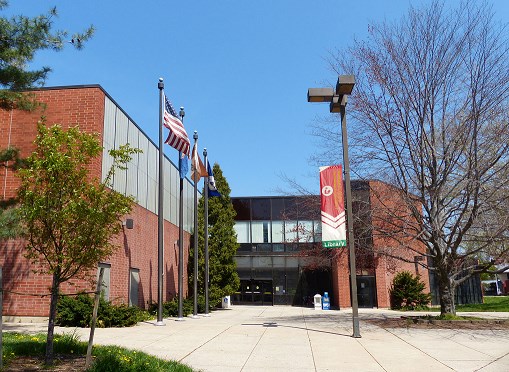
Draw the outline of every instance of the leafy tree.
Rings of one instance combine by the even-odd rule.
[[[36,103],[34,96],[21,92],[30,88],[43,85],[48,74],[52,70],[48,67],[29,71],[27,67],[38,51],[50,49],[57,51],[62,50],[68,42],[77,49],[81,49],[94,32],[93,25],[83,32],[69,36],[67,31],[60,30],[52,31],[54,19],[58,16],[56,8],[51,8],[47,14],[37,16],[32,18],[21,15],[10,18],[0,17],[0,109],[31,109]],[[8,1],[0,0],[0,11],[8,7]]]
[[[214,178],[221,197],[212,197],[208,199],[208,219],[209,225],[208,229],[209,235],[208,245],[209,249],[209,301],[211,305],[215,305],[219,303],[224,296],[230,295],[239,289],[240,281],[236,268],[234,257],[238,247],[234,225],[235,212],[229,196],[231,191],[226,179],[223,175],[220,166],[216,163],[213,167]],[[204,237],[204,198],[202,197],[199,202],[198,210],[199,246],[199,261],[198,286],[200,295],[204,295],[205,282]],[[193,283],[192,265],[189,265],[190,269],[190,279],[189,283]],[[190,251],[190,262],[194,261],[194,252],[192,248]]]
[[[19,236],[21,232],[21,228],[19,224],[19,214],[15,206],[16,202],[16,198],[0,199],[0,240],[12,238]],[[12,147],[4,150],[0,150],[0,169],[4,168],[15,170],[22,166],[23,162],[19,156],[19,151],[15,148]]]
[[[399,253],[405,248],[421,255],[415,248],[415,241],[421,242],[427,249],[427,259],[420,262],[434,273],[437,280],[442,314],[455,314],[455,288],[473,275],[488,270],[492,261],[502,260],[508,253],[509,189],[506,184],[509,174],[509,132],[507,108],[509,104],[509,46],[505,27],[494,22],[492,9],[484,3],[465,2],[456,9],[450,9],[443,3],[435,0],[429,7],[413,8],[398,22],[384,22],[370,26],[366,41],[356,41],[348,51],[340,50],[331,62],[337,72],[355,74],[356,82],[348,112],[356,123],[350,130],[353,170],[364,177],[380,178],[398,187],[405,205],[395,214],[389,202],[384,205],[384,195],[380,195],[378,202],[380,210],[386,207],[386,213],[378,212],[384,218],[375,234],[387,243],[384,248],[387,255],[405,260]],[[338,156],[334,150],[340,133],[331,129],[327,123],[318,124],[316,134],[323,138],[323,160]],[[490,257],[486,264],[479,264],[478,257]],[[406,238],[395,239],[394,230]]]
[[[418,310],[426,307],[431,302],[431,294],[425,292],[425,284],[421,281],[419,275],[415,276],[411,273],[407,271],[397,273],[393,280],[393,283],[390,289],[391,309]]]
[[[40,272],[52,275],[51,295],[46,352],[46,364],[53,364],[53,337],[59,290],[61,284],[73,278],[85,278],[91,276],[98,263],[112,254],[117,247],[111,243],[111,238],[122,230],[121,217],[131,210],[133,199],[111,190],[111,181],[116,169],[124,169],[132,154],[138,151],[126,145],[109,152],[114,159],[113,165],[103,183],[90,174],[90,166],[102,152],[97,135],[80,132],[77,126],[64,131],[58,124],[48,128],[39,122],[37,136],[35,141],[36,149],[27,160],[27,166],[18,172],[21,182],[18,194],[20,205],[19,209],[26,233],[26,257],[34,264],[40,263]]]

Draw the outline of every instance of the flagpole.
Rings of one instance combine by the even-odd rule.
[[[205,242],[204,247],[205,269],[204,277],[205,287],[205,317],[211,316],[209,314],[209,263],[208,240],[208,202],[209,180],[209,175],[206,176],[204,182],[204,240]],[[204,148],[203,153],[205,167],[208,163],[207,154],[207,150],[208,149]]]
[[[178,321],[184,320],[183,315],[183,260],[184,262],[183,253],[183,188],[184,180],[181,174],[182,170],[182,152],[179,151],[179,176],[180,180],[179,185],[179,247],[178,277]],[[180,111],[179,114],[183,125],[185,113],[184,107],[180,107]]]
[[[198,198],[197,185],[199,180],[198,173],[202,171],[195,168],[194,183],[194,264],[193,287],[194,291],[193,312],[193,318],[198,318],[198,308],[197,304],[198,290],[197,282],[198,268],[198,251],[199,253],[198,244],[198,216],[197,212],[198,206]],[[198,151],[197,146],[198,134],[195,130],[193,135],[194,141],[194,146],[196,146],[196,152]],[[194,151],[192,155],[194,157]],[[196,167],[196,163],[194,166]]]
[[[163,272],[164,250],[164,214],[164,199],[163,201],[164,193],[164,181],[163,172],[164,168],[163,133],[163,125],[164,83],[162,78],[159,78],[158,86],[159,92],[159,169],[158,192],[158,300],[157,321],[154,325],[161,326],[165,325],[162,319],[163,311]]]

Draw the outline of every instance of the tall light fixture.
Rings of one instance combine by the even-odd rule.
[[[360,338],[357,291],[356,272],[353,226],[352,197],[351,191],[350,172],[348,149],[347,128],[345,110],[346,112],[347,97],[352,91],[355,84],[355,79],[354,75],[341,75],[338,77],[335,92],[333,88],[308,88],[308,102],[330,102],[330,113],[340,113],[342,132],[343,159],[344,167],[347,221],[349,258],[350,270],[351,304],[352,303],[353,337]]]

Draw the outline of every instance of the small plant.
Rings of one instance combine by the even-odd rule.
[[[56,324],[60,326],[87,327],[90,325],[93,307],[93,298],[86,294],[82,293],[74,297],[70,296],[61,295],[57,305],[57,311]]]
[[[163,303],[163,317],[178,317],[178,299],[176,298],[174,299]],[[194,307],[194,301],[192,297],[184,299],[183,305],[183,317],[193,313]],[[198,296],[197,307],[198,313],[205,313],[205,300],[204,296],[200,295]],[[151,302],[148,308],[148,312],[152,315],[156,315],[158,310],[158,304],[155,302]],[[213,309],[209,303],[209,310]]]
[[[56,324],[60,326],[75,327],[89,327],[91,322],[93,307],[93,298],[86,294],[80,294],[74,297],[70,296],[62,296],[58,302]],[[135,306],[131,307],[123,304],[119,305],[115,305],[101,298],[99,303],[97,325],[99,327],[121,327],[132,326],[141,321],[147,320],[151,318],[149,313]]]
[[[406,270],[397,274],[394,278],[390,291],[391,309],[414,310],[425,309],[431,300],[431,294],[425,292],[425,284],[421,281],[419,275],[415,276]]]

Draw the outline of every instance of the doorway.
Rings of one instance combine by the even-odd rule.
[[[375,276],[357,276],[357,288],[358,306],[362,308],[373,308],[377,304],[376,295]]]
[[[273,305],[273,293],[272,280],[245,279],[247,280],[241,280],[240,295],[235,297],[238,297],[237,303],[241,304],[260,305]]]

